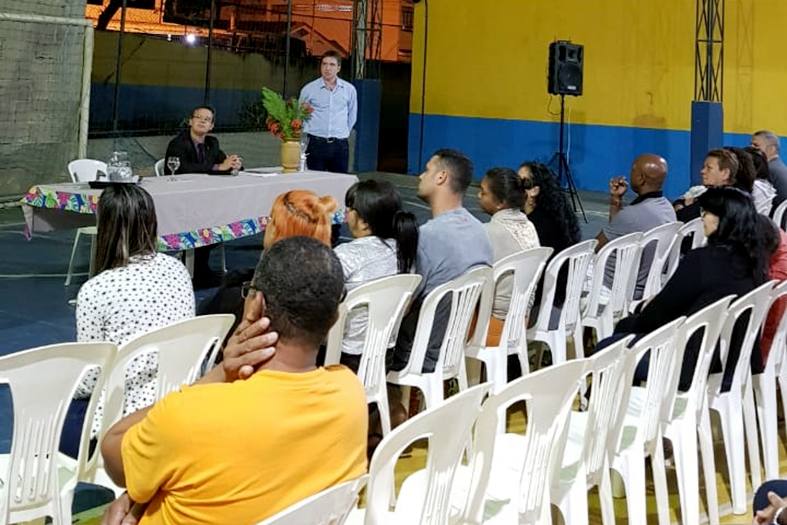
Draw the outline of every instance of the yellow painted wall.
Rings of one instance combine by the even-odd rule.
[[[694,89],[694,48],[695,0],[429,0],[426,114],[546,121],[556,120],[547,110],[546,76],[549,41],[566,38],[585,45],[584,94],[580,98],[566,97],[572,108],[572,121],[578,123],[690,130],[690,106]],[[781,103],[781,91],[787,84],[787,60],[783,59],[784,24],[787,19],[787,0],[727,0],[725,56],[725,131],[748,133],[755,127],[787,132],[787,104]],[[420,113],[425,3],[416,5],[411,111]],[[558,106],[555,98],[550,109],[554,112]]]

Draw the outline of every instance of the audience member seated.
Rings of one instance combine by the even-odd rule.
[[[645,335],[681,316],[689,316],[720,299],[729,295],[742,296],[765,282],[768,277],[768,264],[771,254],[759,226],[759,220],[750,195],[736,188],[717,186],[709,189],[698,198],[708,245],[690,251],[684,256],[674,274],[659,294],[652,298],[639,312],[621,320],[616,327],[614,336],[598,344],[598,348],[603,348],[614,340],[629,334]],[[680,376],[679,389],[685,391],[690,387],[700,345],[700,334],[696,334],[687,344]],[[733,332],[727,364],[736,363],[744,333],[739,324]],[[751,364],[753,373],[762,373],[761,355],[758,344],[752,354]],[[726,366],[722,389],[727,390],[731,387],[733,366]],[[647,376],[647,359],[642,360],[636,374],[637,379],[645,380]],[[711,368],[712,374],[723,371],[717,354]]]
[[[751,147],[743,148],[751,157],[754,166],[755,174],[755,179],[753,185],[752,194],[757,212],[769,217],[775,205],[781,202],[777,198],[776,190],[773,185],[767,161],[764,154],[758,149]]]
[[[632,233],[645,232],[662,225],[676,221],[676,216],[671,204],[664,196],[662,191],[668,168],[666,160],[657,155],[647,154],[638,157],[632,165],[629,177],[631,188],[638,196],[625,208],[622,200],[629,185],[623,176],[609,180],[610,194],[609,222],[598,235],[597,251],[608,242]],[[656,246],[652,243],[643,250],[637,280],[635,298],[641,297],[648,277],[648,272],[654,256]],[[609,289],[614,276],[615,260],[614,256],[609,258],[605,272],[604,284]]]
[[[157,221],[153,198],[140,186],[128,184],[114,184],[104,189],[98,203],[98,233],[96,243],[96,275],[83,285],[78,294],[76,306],[77,340],[81,342],[108,341],[121,345],[142,334],[194,316],[195,310],[195,298],[188,272],[180,261],[157,251]],[[151,404],[155,398],[155,381],[158,365],[157,354],[148,354],[131,361],[127,371],[125,414],[129,414]],[[98,371],[91,371],[77,388],[76,399],[86,399],[90,397],[98,377]],[[75,452],[79,438],[79,422],[74,422],[74,431],[64,432],[64,451],[68,453]],[[103,408],[103,401],[98,405],[93,427],[93,436],[99,431]]]
[[[175,174],[194,173],[226,173],[233,169],[241,169],[242,159],[237,155],[228,156],[220,149],[218,139],[207,134],[213,129],[215,122],[215,110],[209,106],[196,106],[192,112],[189,121],[189,128],[184,130],[169,142],[165,159],[176,157],[181,161]],[[209,266],[209,257],[214,245],[195,248],[194,255],[194,283],[197,288],[205,288],[217,286],[219,282],[219,276],[211,272]]]
[[[775,133],[766,130],[762,130],[755,133],[752,137],[750,146],[760,150],[766,156],[771,176],[771,180],[777,193],[777,200],[781,202],[787,199],[787,167],[780,157],[780,139]]]
[[[544,164],[535,162],[525,162],[519,167],[518,176],[523,179],[526,196],[524,211],[534,226],[541,246],[553,248],[553,257],[563,250],[580,242],[582,237],[578,221],[570,203],[561,188],[556,175],[553,170]],[[565,291],[569,268],[565,266],[559,271],[554,303],[558,308],[562,306],[565,299]],[[543,278],[535,293],[534,304],[539,306],[543,288]]]
[[[787,233],[776,226],[771,219],[761,213],[758,218],[760,223],[759,229],[762,233],[766,243],[766,248],[773,253],[769,262],[769,273],[770,279],[774,279],[780,282],[787,280]],[[770,308],[763,327],[761,344],[762,356],[762,362],[766,363],[777,328],[787,308],[787,297],[782,297]]]
[[[145,525],[169,523],[217,523],[254,524],[311,495],[339,483],[359,477],[366,472],[367,407],[364,390],[357,377],[346,366],[316,367],[317,350],[336,320],[345,285],[340,262],[327,245],[311,238],[295,237],[280,241],[262,254],[245,304],[244,320],[228,344],[225,365],[214,368],[199,383],[170,394],[153,406],[122,419],[108,431],[101,445],[105,468],[115,483],[128,490],[110,509],[107,515],[122,516],[136,502],[147,506],[140,522]],[[263,314],[270,319],[270,330],[279,336],[271,358],[269,333],[260,335],[267,323],[259,319]],[[254,366],[253,372],[239,368],[238,362]],[[238,373],[251,377],[240,381]]]
[[[700,217],[700,207],[696,199],[710,187],[717,186],[733,186],[746,191],[745,188],[740,188],[737,178],[740,166],[736,154],[724,149],[716,149],[708,152],[701,171],[702,179],[702,185],[692,187],[679,199],[674,202],[677,218],[681,222],[686,223]],[[744,180],[743,186],[749,186]]]
[[[218,140],[215,136],[208,135],[215,125],[215,110],[209,106],[198,106],[192,111],[192,115],[189,120],[189,128],[184,130],[169,142],[166,153],[166,158],[179,157],[180,165],[175,174],[227,172],[241,168],[242,161],[241,157],[235,154],[228,156],[220,149]]]
[[[386,181],[367,180],[354,184],[347,192],[345,198],[348,225],[355,240],[336,246],[335,252],[342,264],[346,286],[349,291],[374,280],[402,273],[410,273],[414,270],[418,244],[418,226],[414,215],[403,210],[401,198],[394,186]],[[368,307],[362,306],[349,313],[346,323],[342,347],[342,363],[357,372],[364,347],[368,312]],[[394,333],[390,347],[396,343]]]
[[[463,153],[448,149],[440,149],[427,162],[425,171],[419,176],[418,196],[429,204],[433,217],[420,228],[415,272],[423,277],[410,309],[403,319],[395,348],[388,362],[392,370],[401,370],[406,366],[411,351],[421,304],[426,295],[439,286],[461,276],[474,267],[492,265],[493,255],[489,238],[481,222],[463,207],[463,196],[472,179],[473,164]],[[445,297],[436,310],[433,329],[431,333],[423,368],[424,372],[433,372],[436,363],[450,312],[450,297]]]
[[[481,209],[492,216],[490,222],[484,225],[490,239],[495,263],[506,257],[522,251],[540,246],[536,229],[522,210],[526,201],[524,182],[511,168],[493,168],[487,172],[481,182],[478,197]],[[496,288],[494,303],[486,342],[487,346],[497,346],[500,342],[504,323],[508,312],[513,286],[513,274],[502,277]]]
[[[318,197],[314,192],[306,190],[292,190],[278,196],[272,205],[269,222],[266,226],[262,248],[267,249],[280,240],[295,236],[305,236],[314,238],[330,247],[332,215],[337,206],[336,200],[330,196]],[[248,284],[254,273],[253,268],[230,271],[214,295],[200,304],[198,315],[207,315],[221,313],[232,313],[237,317],[230,334],[242,319],[244,284]]]

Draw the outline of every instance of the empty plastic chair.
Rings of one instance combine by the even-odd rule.
[[[566,341],[570,336],[577,357],[582,357],[584,352],[582,345],[582,328],[580,316],[580,299],[583,283],[587,275],[590,262],[594,256],[594,251],[598,241],[594,239],[579,243],[562,251],[553,257],[545,271],[543,292],[535,325],[528,329],[527,335],[530,340],[545,342],[551,351],[553,363],[561,363],[567,360]],[[566,284],[565,298],[563,306],[555,304],[555,296],[560,270],[564,265],[568,265],[568,276]]]
[[[701,335],[694,371],[690,388],[684,392],[677,391],[673,402],[664,404],[664,437],[672,442],[680,499],[682,524],[699,523],[699,472],[697,440],[700,440],[709,520],[711,524],[718,524],[719,518],[715,477],[715,461],[713,449],[712,435],[708,413],[705,409],[708,373],[730,303],[734,297],[728,296],[704,308],[686,319],[679,339],[683,347],[678,347],[676,354],[678,365],[673,381],[678,382],[686,345],[694,334]],[[671,384],[669,391],[675,390]]]
[[[378,406],[383,435],[387,435],[391,429],[385,370],[386,355],[392,335],[398,333],[402,318],[411,298],[422,277],[418,275],[396,275],[377,280],[360,286],[350,291],[339,309],[339,317],[329,333],[326,352],[325,365],[340,363],[342,344],[347,314],[359,308],[365,307],[367,320],[365,340],[357,374],[365,389],[368,403],[374,403]]]
[[[571,405],[586,369],[586,360],[573,360],[543,369],[511,382],[500,392],[489,397],[484,404],[476,426],[475,453],[470,467],[462,470],[467,472],[464,492],[468,495],[464,509],[462,523],[506,524],[510,523],[551,524],[550,507],[550,483],[561,463],[562,453],[560,445]],[[506,417],[506,410],[514,404],[523,401],[527,404],[527,424],[524,435],[499,432],[499,420]],[[465,499],[457,489],[456,504],[460,508]]]
[[[471,270],[463,276],[448,282],[436,288],[426,296],[421,307],[408,363],[402,370],[388,372],[387,381],[394,384],[418,388],[423,392],[426,408],[432,408],[444,400],[444,380],[456,378],[461,391],[467,388],[467,380],[465,366],[465,355],[468,347],[481,346],[485,342],[494,293],[492,269],[488,267],[480,267]],[[438,304],[449,293],[451,304],[445,333],[439,351],[439,355],[433,372],[424,372],[423,367]],[[472,339],[467,341],[474,315],[477,319]]]
[[[107,170],[107,164],[101,161],[90,159],[80,159],[72,161],[68,165],[68,170],[73,183],[96,181],[98,171],[106,174]],[[65,284],[66,286],[70,285],[73,272],[74,261],[81,236],[90,236],[91,244],[89,274],[92,277],[94,270],[94,244],[97,233],[96,225],[78,228],[76,233],[68,268]]]
[[[364,475],[356,479],[335,485],[301,501],[261,522],[257,525],[342,525],[351,511],[357,505],[359,493],[367,483],[368,475]]]
[[[586,373],[590,378],[592,387],[587,411],[571,411],[566,434],[562,465],[558,470],[551,488],[552,501],[563,514],[564,522],[574,525],[588,525],[588,491],[595,486],[599,487],[602,518],[604,524],[611,525],[615,522],[614,509],[611,504],[612,500],[610,472],[610,460],[614,446],[613,440],[609,438],[610,432],[620,412],[620,406],[628,406],[628,398],[623,399],[623,392],[627,391],[623,384],[623,377],[631,377],[633,370],[626,370],[625,366],[636,367],[634,360],[626,358],[627,347],[634,336],[630,336],[616,342],[587,359]]]
[[[637,232],[620,237],[604,245],[596,256],[591,290],[588,297],[588,303],[581,321],[583,327],[593,328],[596,332],[599,341],[612,335],[615,325],[628,311],[629,301],[634,292],[640,260],[642,233]],[[609,299],[606,305],[600,303],[609,258],[615,255],[614,266],[614,275],[610,287]]]
[[[161,177],[165,175],[165,164],[166,160],[167,159],[164,158],[157,160],[154,165],[154,169],[156,177]]]
[[[466,356],[484,362],[488,381],[492,382],[494,392],[500,391],[506,384],[508,379],[508,355],[517,355],[523,375],[529,372],[529,364],[526,325],[529,304],[537,286],[547,261],[553,252],[552,248],[542,247],[531,249],[503,258],[493,266],[493,275],[496,286],[504,276],[510,276],[513,281],[511,299],[498,346],[494,347],[468,347]]]
[[[759,486],[761,482],[760,461],[756,418],[751,381],[750,358],[754,343],[771,302],[774,282],[772,281],[761,286],[732,303],[720,337],[720,357],[726,373],[728,367],[734,367],[730,390],[722,391],[724,373],[712,374],[708,379],[708,403],[706,407],[717,412],[720,418],[731,490],[733,514],[742,514],[746,512],[747,503],[745,482],[746,472],[744,453],[744,432],[748,453],[751,472],[752,486]],[[736,363],[728,363],[728,357],[733,330],[741,317],[749,311],[749,315],[745,323],[744,337]]]
[[[764,458],[765,475],[766,479],[776,479],[780,477],[778,447],[778,421],[776,387],[778,370],[784,367],[784,356],[787,343],[787,315],[783,315],[771,344],[771,349],[762,374],[752,375],[752,385],[755,395],[756,409],[759,423],[761,442]],[[778,300],[787,296],[787,281],[779,284],[774,290],[768,312]],[[782,399],[787,398],[787,394],[782,387]]]
[[[92,367],[100,367],[99,384],[103,381],[118,348],[112,343],[68,343],[38,348],[0,357],[0,382],[9,385],[13,401],[13,432],[10,454],[0,454],[0,524],[28,522],[46,516],[51,516],[55,525],[71,524],[71,507],[78,476],[78,462],[58,452],[58,447],[69,403],[83,375]],[[93,395],[85,416],[91,421],[98,395]],[[83,433],[90,427],[86,424]]]
[[[460,392],[444,402],[413,417],[396,428],[380,442],[370,463],[367,493],[367,508],[354,513],[352,523],[360,523],[362,518],[365,525],[401,524],[440,525],[448,523],[450,508],[450,497],[454,483],[454,476],[461,463],[466,445],[481,409],[481,403],[490,388],[490,384],[481,384]],[[429,438],[429,444],[425,469],[411,475],[403,484],[394,510],[390,511],[390,499],[394,489],[394,468],[397,460],[407,447],[424,438]]]
[[[677,388],[677,382],[671,381],[679,370],[680,363],[676,360],[676,348],[680,341],[679,328],[686,318],[680,317],[640,339],[627,354],[629,359],[633,359],[635,364],[626,366],[626,370],[633,375],[624,378],[624,385],[631,391],[622,395],[629,398],[628,406],[622,408],[626,411],[618,417],[612,437],[615,448],[611,467],[621,475],[625,489],[629,523],[647,523],[645,462],[647,457],[651,458],[660,524],[669,523],[669,518],[661,502],[667,502],[668,498],[662,441],[663,407],[665,402],[669,404],[674,397],[674,390],[670,392],[670,384]],[[631,387],[636,366],[647,353],[649,357],[647,381],[644,387]]]

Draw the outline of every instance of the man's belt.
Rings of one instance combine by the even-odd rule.
[[[345,141],[349,140],[347,138],[329,137],[322,137],[314,135],[308,134],[310,140],[314,140],[320,142],[331,143],[339,141]]]

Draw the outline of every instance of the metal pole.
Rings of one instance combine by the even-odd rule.
[[[118,44],[116,66],[116,80],[114,92],[113,119],[113,131],[118,131],[119,102],[120,94],[120,88],[122,76],[122,59],[123,43],[125,27],[125,22],[127,6],[127,0],[123,0],[121,13],[120,32],[118,38]]]
[[[706,100],[713,101],[714,72],[713,49],[715,34],[715,25],[716,17],[714,11],[714,0],[709,0],[707,3],[708,8],[706,12],[707,16],[706,21],[707,39],[706,52],[707,56],[705,73],[706,77]]]
[[[211,61],[212,43],[215,14],[215,0],[211,0],[210,12],[209,31],[208,39],[207,58],[205,82],[204,101],[205,106],[209,104],[210,96]]]
[[[288,0],[287,11],[286,35],[285,54],[285,63],[282,92],[285,97],[287,94],[287,85],[289,72],[290,62],[291,37],[292,19],[292,0]]]
[[[366,78],[365,68],[367,40],[367,28],[368,6],[367,0],[356,0],[355,41],[353,52],[355,64],[354,70],[356,79],[362,79]]]
[[[564,99],[565,95],[561,94],[560,97],[560,115],[559,138],[559,149],[558,170],[559,182],[562,188],[563,180],[563,165],[565,157],[564,156]]]

